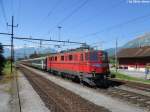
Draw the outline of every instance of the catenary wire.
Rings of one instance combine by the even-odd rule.
[[[87,4],[89,0],[86,0],[83,2],[76,8],[70,13],[61,20],[53,27],[47,32],[50,33],[50,31],[51,31],[58,26],[63,23],[70,18],[83,7]]]
[[[104,29],[102,29],[102,30],[91,33],[85,35],[80,37],[80,38],[84,39],[82,38],[86,38],[90,36],[96,35],[103,32],[117,28],[118,28],[122,26],[126,25],[130,23],[132,23],[139,20],[143,19],[147,17],[150,17],[150,14],[148,14],[146,15],[140,16],[129,20],[115,25],[113,25]]]

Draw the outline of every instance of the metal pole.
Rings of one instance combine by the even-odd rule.
[[[63,27],[59,26],[58,27],[58,32],[59,30],[58,35],[58,39],[60,42],[60,38],[61,28]]]
[[[117,61],[117,57],[118,45],[118,39],[116,37],[116,43],[115,56],[115,63],[116,71],[117,73],[118,66]]]
[[[26,59],[26,44],[24,44],[24,59]]]
[[[11,35],[11,74],[13,70],[13,66],[14,56],[14,52],[13,39],[13,25],[14,17],[12,15],[12,23],[11,28],[12,26]]]

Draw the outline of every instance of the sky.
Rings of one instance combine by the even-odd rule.
[[[68,40],[78,42],[85,42],[92,46],[98,46],[98,48],[103,49],[111,48],[115,47],[115,42],[117,38],[119,46],[121,46],[139,36],[149,32],[150,26],[150,0],[142,0],[147,2],[143,2],[137,3],[138,0],[0,0],[0,32],[7,32],[11,33],[11,28],[5,24],[11,24],[11,17],[14,16],[14,24],[19,26],[16,28],[14,28],[14,35],[21,37],[27,37],[49,39],[53,39]],[[30,41],[14,40],[14,45],[16,48],[32,46],[39,46],[40,41]],[[10,44],[10,36],[0,35],[0,42],[3,44]],[[62,49],[72,48],[73,46],[76,47],[79,45],[65,44],[67,43],[61,43]],[[56,43],[48,43],[42,42],[42,47],[55,47]],[[58,26],[62,27],[59,31]],[[60,38],[58,37],[60,33]]]

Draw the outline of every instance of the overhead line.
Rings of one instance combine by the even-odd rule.
[[[23,40],[23,41],[32,43],[37,44],[41,44],[39,42],[35,42],[27,40]],[[46,43],[42,44],[42,46],[45,45],[58,45],[56,44],[44,44]],[[60,45],[63,46],[71,46],[69,45]],[[75,45],[76,45],[76,44],[75,43]]]
[[[47,17],[44,17],[42,21],[39,23],[43,25],[46,19],[52,15],[54,11],[60,4],[61,0],[57,0],[57,1],[53,7],[51,8],[46,16]],[[41,30],[41,27],[40,28]]]
[[[49,32],[54,29],[54,28],[58,26],[64,22],[68,19],[74,15],[72,14],[74,14],[78,11],[84,6],[88,3],[89,0],[86,0],[83,2],[76,8],[70,13],[61,20],[53,27],[49,30]]]
[[[21,9],[21,0],[19,0],[18,7],[18,25],[20,23],[20,19]]]
[[[56,4],[54,5],[48,13],[47,15],[43,20],[43,21],[47,19],[45,18],[47,18],[52,15],[53,11],[59,6],[61,0],[57,0]]]
[[[14,5],[14,0],[11,0],[11,6],[12,16],[14,16],[14,8],[13,3]]]
[[[102,12],[102,14],[107,12],[111,10],[110,9],[117,7],[123,2],[125,1],[123,0],[122,0],[118,2],[117,3],[110,6],[106,9],[105,8],[98,11],[101,12]],[[87,18],[87,19],[80,22],[78,23],[80,24],[76,24],[74,27],[74,29],[80,26],[84,23],[88,22],[94,19],[96,19],[96,16],[93,17],[95,18]],[[105,12],[105,10],[106,10],[106,11]]]
[[[2,13],[3,17],[5,21],[5,23],[7,23],[7,19],[5,10],[3,2],[3,0],[0,0],[0,2]]]
[[[68,43],[72,43],[81,44],[86,44],[84,43],[78,42],[68,41],[70,40],[66,41],[59,40],[55,40],[49,39],[51,40],[45,39],[32,38],[22,37],[23,38],[19,37],[14,37],[14,39],[25,40],[31,40],[44,41],[48,41],[57,42]]]
[[[117,25],[113,25],[111,26],[96,32],[90,33],[80,37],[84,38],[85,36],[85,38],[91,36],[96,35],[105,31],[112,30],[110,29],[116,28],[121,26],[126,25],[128,24],[136,21],[147,17],[150,17],[150,14],[142,16],[140,16],[129,20],[118,24]]]

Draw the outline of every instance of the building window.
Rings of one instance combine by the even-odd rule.
[[[64,56],[61,56],[61,61],[64,61]]]
[[[69,55],[69,60],[70,62],[73,58],[73,56],[71,55]]]

